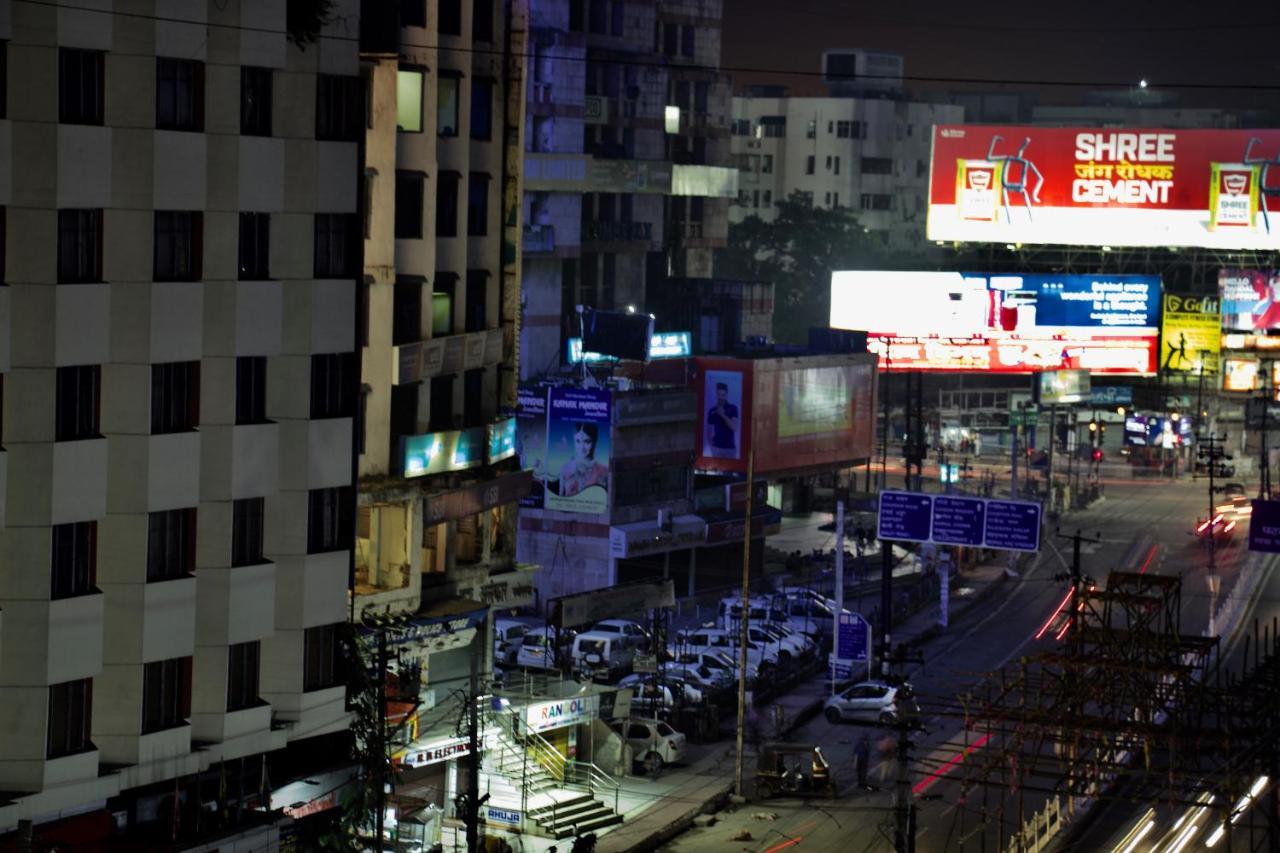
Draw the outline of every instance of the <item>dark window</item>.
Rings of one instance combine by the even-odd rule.
[[[309,495],[308,536],[308,553],[318,553],[349,549],[352,545],[354,529],[354,494],[351,486],[310,490]]]
[[[66,48],[59,50],[59,122],[75,124],[102,125],[104,112],[104,56],[103,52]]]
[[[49,691],[47,758],[54,758],[84,751],[92,747],[90,740],[92,697],[92,679],[83,679],[51,685]]]
[[[893,174],[893,162],[892,158],[869,157],[862,157],[860,161],[861,172],[865,174],[888,175]]]
[[[656,467],[618,471],[613,474],[611,483],[615,506],[631,506],[655,503],[667,503],[680,500],[687,496],[690,473],[687,465],[664,465]]]
[[[483,407],[484,368],[475,368],[465,372],[463,376],[464,406],[464,421],[467,426],[474,426],[482,423]]]
[[[688,57],[692,57],[695,53],[695,38],[696,30],[694,26],[685,24],[681,31],[681,55]]]
[[[607,8],[607,0],[590,0],[589,17],[588,25],[589,31],[593,34],[606,34],[608,23]]]
[[[241,135],[272,136],[273,85],[273,73],[271,68],[241,67]]]
[[[260,641],[241,643],[228,645],[228,678],[227,711],[235,711],[250,708],[259,704]]]
[[[614,0],[611,5],[611,27],[610,31],[612,36],[619,37],[624,36],[624,27],[625,21],[624,14],[625,4],[619,0]]]
[[[470,135],[472,139],[483,140],[490,140],[492,136],[492,123],[494,88],[494,80],[478,77],[473,79],[471,90],[471,114]]]
[[[263,552],[264,542],[264,514],[265,498],[252,498],[233,500],[232,549],[231,566],[257,565],[264,562]]]
[[[52,526],[51,575],[51,598],[56,599],[68,598],[87,594],[95,591],[96,575],[96,521],[86,521]]]
[[[414,239],[423,237],[423,205],[425,176],[421,172],[405,171],[397,171],[395,187],[395,237],[402,239]]]
[[[311,395],[310,418],[315,419],[353,417],[355,412],[355,395],[357,390],[356,361],[354,352],[342,353],[316,354],[311,356]]]
[[[197,517],[195,507],[149,513],[148,524],[147,583],[184,578],[191,575],[195,568],[196,528]]]
[[[199,131],[203,129],[204,119],[204,65],[199,61],[167,58],[156,58],[156,109],[155,120],[157,129],[189,131]]]
[[[239,280],[264,280],[270,278],[270,246],[269,242],[270,230],[270,214],[241,212],[239,220]]]
[[[63,283],[90,283],[102,281],[102,211],[98,209],[65,209],[58,211],[58,282]]]
[[[7,232],[7,208],[0,205],[0,283],[7,281],[6,264]]]
[[[473,41],[489,43],[493,41],[494,11],[494,0],[473,0],[472,37]]]
[[[238,425],[267,423],[266,410],[266,392],[267,360],[266,356],[244,356],[236,358],[236,379],[235,422]]]
[[[406,27],[411,26],[426,27],[426,0],[400,0],[400,25]]]
[[[860,195],[860,208],[864,210],[890,210],[892,207],[892,196],[888,194],[874,194],[864,193]]]
[[[448,375],[431,378],[430,397],[429,430],[434,432],[454,429],[453,416],[453,388],[454,376]]]
[[[441,71],[437,79],[437,131],[440,136],[452,137],[458,135],[459,107],[459,77],[446,71]]]
[[[668,23],[661,25],[663,38],[662,43],[662,53],[667,56],[675,56],[677,52],[678,41],[679,37],[679,25]]]
[[[487,234],[488,222],[488,196],[490,180],[490,176],[483,173],[471,172],[469,176],[467,222],[467,232],[469,236],[483,236]]]
[[[200,365],[198,361],[164,363],[152,365],[151,410],[151,435],[162,434],[195,430],[199,426]]]
[[[191,685],[191,657],[181,657],[145,664],[143,674],[142,734],[180,726],[190,715]]]
[[[0,449],[3,449],[3,419],[4,407],[3,403],[4,395],[4,374],[0,374]]]
[[[416,342],[422,340],[422,293],[423,285],[421,279],[406,277],[398,277],[394,285],[393,298],[393,346]]]
[[[487,326],[487,298],[488,272],[483,270],[468,270],[466,281],[466,296],[464,325],[466,332],[476,332],[485,330]]]
[[[438,29],[441,34],[454,35],[461,35],[462,29],[462,0],[439,0],[439,14]]]
[[[317,213],[314,218],[314,278],[353,278],[357,273],[358,249],[357,245],[356,214],[337,213],[325,214]]]
[[[306,629],[304,635],[304,654],[305,658],[304,681],[304,692],[319,690],[339,685],[340,665],[339,626],[331,624]]]
[[[460,176],[453,172],[442,172],[439,177],[437,190],[436,235],[440,237],[453,237],[457,236],[458,185]]]
[[[202,272],[202,212],[156,211],[154,215],[153,281],[198,281]]]
[[[56,382],[55,441],[69,441],[96,438],[100,437],[99,426],[100,396],[100,366],[96,365],[57,367]]]
[[[585,4],[585,0],[569,0],[569,28],[570,32],[584,32]]]
[[[402,437],[417,434],[419,385],[392,385],[389,414],[390,438],[390,447],[394,449],[397,455],[396,463],[397,473],[402,473],[403,456],[399,451],[401,446],[400,441]]]
[[[0,40],[0,118],[7,117],[7,42]]]
[[[316,140],[358,141],[364,125],[361,106],[362,94],[361,82],[359,77],[318,74],[316,78],[317,89],[316,114]]]

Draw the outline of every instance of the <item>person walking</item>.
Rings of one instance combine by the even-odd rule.
[[[853,756],[858,788],[870,790],[868,779],[868,767],[870,747],[869,736],[863,733],[855,746]]]

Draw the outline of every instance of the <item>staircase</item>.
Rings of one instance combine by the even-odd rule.
[[[538,834],[557,839],[604,829],[622,822],[624,817],[617,812],[619,784],[594,765],[566,760],[552,745],[539,735],[533,734],[522,740],[511,734],[510,721],[505,719],[487,729],[486,751],[480,789],[490,796],[489,803],[498,807],[522,811],[537,828]]]

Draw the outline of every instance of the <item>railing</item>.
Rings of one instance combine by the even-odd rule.
[[[1043,811],[1035,813],[1030,820],[1026,822],[1020,832],[1013,835],[1007,848],[1008,853],[1036,853],[1047,848],[1051,840],[1062,827],[1062,818],[1060,800],[1056,795],[1053,800],[1047,802]]]
[[[587,792],[592,796],[602,795],[606,799],[612,793],[614,813],[618,813],[620,800],[620,783],[600,768],[592,763],[573,760],[568,762],[566,784],[587,788]]]

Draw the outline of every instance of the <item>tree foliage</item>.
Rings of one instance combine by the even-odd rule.
[[[810,326],[825,326],[829,321],[830,274],[833,270],[891,268],[898,263],[878,234],[866,232],[851,209],[814,207],[799,192],[777,203],[777,218],[767,223],[755,215],[729,228],[728,246],[717,255],[716,276],[724,278],[770,282],[775,284],[773,330],[775,341],[806,344]]]
[[[328,20],[332,12],[333,0],[287,0],[286,9],[286,29],[289,40],[301,50],[305,50],[308,45],[316,42],[324,25]]]

